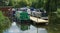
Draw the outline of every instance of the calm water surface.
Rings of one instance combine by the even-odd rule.
[[[48,33],[48,29],[46,27],[42,27],[38,26],[38,27],[32,24],[28,23],[19,23],[13,22],[10,27],[10,28],[3,31],[3,33]]]

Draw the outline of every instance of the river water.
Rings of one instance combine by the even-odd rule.
[[[3,28],[0,28],[0,33],[60,33],[60,24],[56,23],[56,24],[47,25],[43,24],[38,24],[38,25],[33,23],[25,22],[12,22],[9,26],[7,22],[7,25],[10,27],[6,28],[8,26],[5,26],[3,30]]]
[[[20,23],[12,22],[11,26],[9,26],[11,27],[3,31],[3,33],[48,33],[48,28],[45,26],[39,26],[28,23]]]

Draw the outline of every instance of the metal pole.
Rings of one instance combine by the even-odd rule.
[[[38,21],[38,14],[37,16],[37,23]],[[38,25],[37,27],[37,33],[38,33]]]
[[[38,26],[37,28],[37,33],[38,33]]]

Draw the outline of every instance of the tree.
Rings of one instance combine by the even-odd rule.
[[[22,0],[14,7],[18,7],[19,9],[19,7],[23,7],[27,6],[27,3],[23,0]]]
[[[34,3],[33,1],[31,7],[38,8],[42,8],[44,4],[44,0],[36,0]]]
[[[30,7],[36,8],[36,4],[38,4],[36,2],[32,2],[32,5]]]
[[[47,0],[45,7],[47,8],[45,8],[46,10],[48,15],[49,21],[49,25],[55,25],[57,22],[58,24],[57,19],[57,1],[55,0]],[[55,14],[55,12],[56,12],[56,13]]]
[[[9,4],[9,0],[0,0],[0,6],[7,6]]]
[[[47,13],[57,11],[57,4],[56,0],[47,0],[45,7],[45,8],[47,12]]]
[[[9,0],[9,2],[8,6],[13,6],[13,4],[12,0]]]
[[[37,5],[36,8],[42,8],[44,3],[44,0],[38,0],[37,4],[35,5]]]
[[[60,8],[60,0],[57,0],[57,7]]]

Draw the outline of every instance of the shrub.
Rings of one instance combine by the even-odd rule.
[[[11,23],[10,22],[9,18],[4,16],[2,12],[0,10],[0,31],[2,31],[9,27]]]

